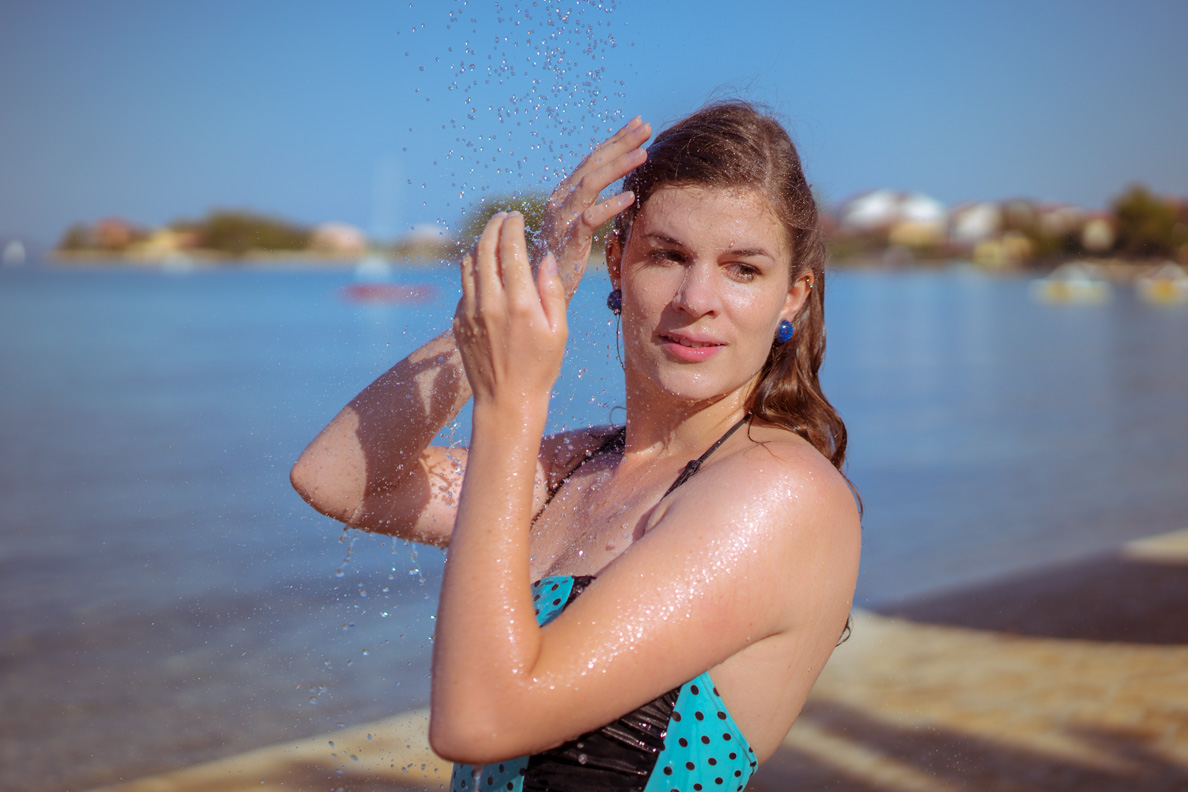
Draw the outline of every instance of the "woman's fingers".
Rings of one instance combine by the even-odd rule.
[[[455,319],[474,316],[477,306],[476,250],[473,246],[463,257],[461,263],[461,280],[462,296]]]
[[[588,172],[577,182],[568,198],[567,203],[573,207],[576,213],[583,211],[595,202],[603,190],[641,165],[646,161],[646,150],[636,148],[606,161],[598,167]]]
[[[565,288],[559,273],[555,256],[550,251],[543,259],[537,279],[537,287],[540,297],[540,302],[547,322],[552,330],[558,331],[564,336],[567,332],[566,316],[567,302]]]
[[[606,141],[600,145],[605,145],[616,142],[628,135],[642,124],[642,119],[639,115],[628,121],[626,124],[617,131]]]
[[[573,198],[592,202],[602,190],[646,161],[646,154],[641,147],[651,135],[651,125],[640,122],[637,126],[624,129],[622,135],[616,135],[591,152],[568,179],[559,186],[566,199]]]
[[[522,305],[529,305],[537,300],[526,246],[524,218],[520,213],[513,211],[507,215],[500,230],[499,253],[503,286],[510,302]]]
[[[502,289],[500,265],[498,257],[498,248],[500,232],[508,213],[498,212],[490,218],[476,244],[475,251],[477,274],[477,309],[488,310],[502,302]]]
[[[588,209],[582,214],[582,224],[591,234],[604,223],[621,213],[631,205],[635,199],[634,192],[626,191]]]
[[[590,252],[594,232],[605,221],[630,205],[630,200],[619,196],[597,204],[601,192],[646,161],[646,152],[641,148],[651,134],[651,127],[637,116],[590,153],[566,179],[559,184],[549,197],[542,229],[534,248],[534,255],[539,256],[549,249],[557,255],[559,272],[569,294],[574,293],[585,269]]]
[[[524,217],[518,212],[498,212],[489,220],[470,255],[464,257],[462,266],[463,288],[463,304],[468,315],[477,316],[479,312],[502,313],[506,307],[513,305],[523,308],[530,308],[541,303],[527,251]]]
[[[548,243],[563,252],[572,244],[581,250],[589,243],[593,233],[601,224],[630,205],[630,201],[615,203],[618,196],[595,207],[595,203],[603,190],[641,165],[646,161],[646,151],[640,147],[650,135],[650,126],[641,122],[617,140],[613,138],[589,156],[575,172],[569,182],[562,185],[550,200],[553,217],[549,226]],[[618,206],[607,214],[607,209]]]
[[[529,262],[522,214],[501,212],[493,216],[478,239],[472,254],[463,259],[463,296],[455,317],[455,331],[467,376],[476,400],[548,392],[558,375],[566,338],[565,295],[554,257],[546,257],[540,277],[535,279]]]

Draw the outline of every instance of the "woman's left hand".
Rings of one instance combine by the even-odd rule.
[[[518,212],[500,213],[491,218],[472,250],[462,261],[462,295],[452,324],[476,406],[489,404],[536,408],[542,399],[546,410],[549,393],[559,373],[567,336],[566,303],[565,291],[553,255],[546,256],[534,281],[529,260],[522,217]]]
[[[557,186],[547,201],[544,222],[537,240],[539,256],[550,250],[558,257],[559,269],[568,297],[572,298],[581,280],[591,253],[594,234],[598,228],[625,210],[635,199],[631,192],[623,192],[599,202],[600,194],[613,183],[644,163],[647,153],[642,147],[651,134],[651,126],[636,117],[591,152],[566,179]]]

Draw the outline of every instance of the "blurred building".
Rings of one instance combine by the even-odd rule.
[[[410,259],[431,259],[451,256],[456,253],[451,236],[445,228],[432,223],[421,223],[412,227],[409,232],[400,237],[393,246],[394,255]]]
[[[154,230],[141,240],[129,248],[129,253],[138,257],[151,258],[166,258],[192,250],[198,246],[199,240],[197,232],[190,230],[179,230],[166,227]]]
[[[916,192],[902,192],[885,189],[879,189],[860,194],[842,203],[837,209],[838,234],[843,237],[863,238],[869,242],[913,249],[933,247],[945,241],[947,234],[948,217],[944,205],[927,195]]]
[[[366,252],[368,245],[366,236],[359,228],[342,223],[326,223],[317,227],[312,233],[309,244],[309,249],[325,255],[337,257],[357,257]]]
[[[112,251],[123,250],[143,235],[139,228],[128,221],[121,218],[110,217],[99,220],[92,229],[93,240],[97,247]]]
[[[972,248],[978,243],[993,237],[1002,232],[1003,222],[1003,213],[998,204],[990,202],[973,202],[956,205],[950,212],[948,228],[949,240],[957,246]]]
[[[1086,213],[1084,225],[1080,228],[1080,239],[1082,247],[1090,253],[1104,253],[1113,248],[1117,238],[1116,221],[1111,214],[1104,212]]]

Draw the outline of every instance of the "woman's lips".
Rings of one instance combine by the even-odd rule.
[[[671,355],[679,360],[690,362],[698,362],[706,360],[714,356],[723,348],[724,344],[715,340],[694,338],[677,334],[661,334],[659,337],[663,348]]]

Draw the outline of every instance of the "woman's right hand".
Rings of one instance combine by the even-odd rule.
[[[547,251],[556,257],[567,300],[573,298],[591,253],[593,235],[600,226],[626,209],[635,200],[631,191],[620,193],[600,203],[595,204],[602,191],[645,162],[647,153],[642,147],[651,135],[651,127],[637,116],[605,142],[592,151],[549,197],[535,260],[540,262]]]
[[[554,257],[547,254],[534,281],[528,257],[523,216],[519,212],[498,213],[490,219],[471,252],[463,258],[461,270],[462,292],[453,323],[454,334],[476,405],[491,403],[539,409],[541,429],[551,390],[560,370],[567,336],[566,304]]]

